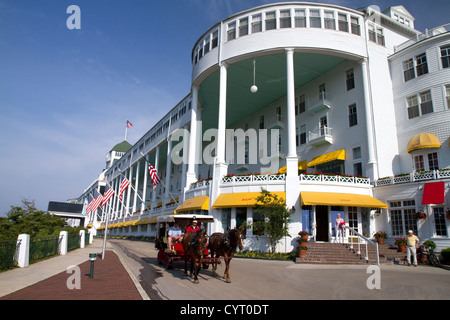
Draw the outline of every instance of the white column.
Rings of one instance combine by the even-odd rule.
[[[181,186],[181,191],[179,199],[179,204],[181,204],[185,199],[185,193],[183,189],[186,187],[188,187],[186,183],[187,179],[187,164],[189,160],[189,154],[188,154],[190,139],[189,141],[190,134],[186,127],[185,126],[184,129],[183,134],[184,132],[183,139],[183,158],[182,165]]]
[[[171,160],[172,142],[170,138],[170,136],[167,140],[167,144],[166,165],[166,170],[165,185],[164,204],[170,202],[170,192],[171,174],[171,170],[172,160]]]
[[[131,198],[131,192],[132,190],[131,185],[127,188],[127,194],[126,207],[126,211],[124,215],[124,218],[126,218],[126,215],[129,214],[129,209]],[[128,179],[130,183],[131,184],[132,182],[132,167],[133,167],[130,162],[129,175]]]
[[[148,153],[145,157],[146,160],[144,162],[144,175],[143,190],[143,194],[141,208],[141,213],[145,210],[145,206],[147,193],[147,189],[148,173],[148,167],[147,163],[149,160],[149,158]]]
[[[295,111],[295,98],[294,63],[294,50],[289,48],[286,52],[287,80],[287,129],[288,150],[286,158],[286,164],[287,168],[286,177],[286,204],[288,208],[295,207],[296,215],[292,218],[296,220],[302,219],[298,217],[301,211],[299,201],[300,190],[298,176],[298,158],[296,150],[296,138]]]
[[[216,155],[217,157],[217,163],[220,164],[225,163],[225,154],[226,132],[226,112],[227,96],[226,98],[227,92],[227,64],[223,63],[220,66],[220,78],[219,101],[219,107],[218,126],[217,149]]]
[[[19,267],[24,268],[29,266],[29,261],[30,241],[30,235],[26,234],[19,234],[17,241],[18,245],[19,245],[17,258]]]
[[[372,109],[370,97],[369,83],[367,67],[367,58],[364,58],[361,63],[362,74],[363,88],[364,93],[365,115],[367,142],[368,161],[367,162],[365,175],[369,177],[373,181],[378,178],[377,163],[375,153],[374,139],[373,128]]]
[[[67,254],[68,242],[68,232],[66,231],[61,231],[59,234],[60,241],[59,248],[59,254],[61,255],[65,255]]]
[[[137,208],[136,209],[137,205],[138,187],[139,183],[139,176],[140,166],[140,162],[138,159],[136,166],[135,184],[135,190],[133,204],[133,212],[135,212]]]
[[[187,162],[188,167],[186,175],[186,179],[184,187],[189,187],[189,185],[197,180],[197,175],[195,171],[197,157],[196,156],[198,151],[197,140],[197,126],[198,100],[199,86],[193,84],[192,89],[191,112],[190,130],[189,141],[189,146]]]

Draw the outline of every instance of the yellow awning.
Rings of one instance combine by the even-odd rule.
[[[320,156],[316,157],[313,158],[312,161],[307,164],[308,167],[310,167],[329,162],[336,160],[345,160],[345,149],[340,150],[324,154]]]
[[[234,193],[220,194],[213,206],[213,208],[219,208],[240,207],[252,207],[256,205],[256,198],[262,194],[259,192],[250,192],[246,193]],[[270,192],[275,194],[279,197],[285,199],[285,192]]]
[[[439,139],[434,135],[430,133],[421,133],[416,135],[408,142],[407,147],[407,152],[409,153],[415,150],[417,150],[427,148],[440,148],[441,145]]]
[[[117,227],[123,227],[125,225],[126,221],[124,221],[119,223],[118,222]]]
[[[134,219],[136,220],[130,220],[126,222],[123,226],[127,226],[134,225],[140,220],[138,219]]]
[[[298,162],[298,170],[306,171],[307,169],[307,161],[305,160]],[[277,173],[280,174],[285,174],[287,170],[287,166],[282,166]]]
[[[200,196],[187,199],[180,205],[176,208],[175,213],[179,213],[184,211],[193,210],[209,210],[209,196],[203,195],[204,196]]]
[[[343,193],[314,192],[301,192],[301,205],[306,205],[347,206],[363,207],[376,208],[388,208],[388,206],[382,202],[368,195],[363,195]]]

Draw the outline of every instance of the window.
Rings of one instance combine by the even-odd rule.
[[[276,15],[275,11],[271,12],[267,12],[266,15],[265,25],[265,29],[268,30],[276,29]]]
[[[297,115],[301,113],[305,112],[306,108],[305,95],[301,95],[297,98],[296,99],[296,105],[295,114]]]
[[[373,24],[369,24],[368,30],[369,40],[376,43],[376,41],[375,26]]]
[[[420,172],[425,170],[424,167],[423,155],[417,155],[419,156],[415,156],[414,159],[415,171]]]
[[[321,28],[321,17],[320,10],[310,10],[310,27],[313,28]]]
[[[345,14],[338,14],[338,22],[339,30],[341,31],[348,32],[348,24],[347,15]]]
[[[291,17],[290,10],[281,10],[280,13],[280,28],[291,28]]]
[[[358,214],[357,207],[348,207],[348,223],[349,227],[353,229],[358,232],[359,232],[358,227]]]
[[[259,127],[259,129],[264,129],[264,116],[262,116],[264,115],[260,116]]]
[[[256,15],[252,16],[252,33],[262,32],[262,19],[261,14]]]
[[[217,30],[213,32],[212,37],[212,49],[217,47],[218,45],[218,30]]]
[[[433,112],[433,108],[430,89],[427,91],[423,92],[418,95],[411,96],[407,98],[408,110],[408,118],[410,119]],[[419,106],[419,98],[420,100],[420,109]]]
[[[277,119],[275,119],[279,122],[282,121],[281,111],[281,107],[276,107],[276,113]]]
[[[385,43],[385,38],[383,33],[383,29],[381,28],[377,28],[377,42],[379,45],[383,45],[384,47]]]
[[[439,167],[437,153],[435,152],[433,153],[428,154],[428,158],[429,170],[439,170]]]
[[[356,104],[353,104],[348,107],[348,111],[349,127],[352,127],[358,124],[357,117],[357,111]]]
[[[441,52],[441,56],[442,68],[449,68],[450,66],[450,45],[447,46],[443,47],[442,47],[440,51]]]
[[[351,30],[352,34],[359,35],[361,34],[360,31],[359,19],[356,17],[351,17]]]
[[[420,76],[428,73],[428,69],[426,55],[425,53],[422,54],[416,57],[416,66],[417,76]]]
[[[408,110],[408,118],[411,119],[419,116],[420,115],[419,112],[417,96],[415,95],[407,98]]]
[[[323,100],[326,99],[326,89],[325,84],[321,84],[319,87],[319,100]]]
[[[247,35],[248,35],[248,17],[247,17],[239,20],[239,37],[241,37]]]
[[[351,89],[355,88],[354,72],[353,69],[346,71],[346,83],[347,91],[351,90]]]
[[[325,11],[324,14],[324,25],[326,29],[331,29],[335,30],[336,29],[334,16],[334,12],[332,11]]]
[[[446,88],[446,96],[447,108],[450,109],[450,85],[447,85]]]
[[[209,52],[210,50],[210,38],[209,36],[205,39],[204,52],[205,54]]]
[[[354,175],[362,175],[362,164],[361,162],[357,162],[353,164]],[[353,158],[354,160],[361,159],[361,147],[357,147],[352,149],[353,154]]]
[[[445,218],[444,209],[443,207],[436,207],[432,209],[434,210],[433,211],[435,223],[436,233],[437,236],[443,236],[447,237],[447,231]]]
[[[412,58],[405,61],[403,61],[403,65],[404,81],[406,82],[414,78],[415,78],[415,74],[414,67],[413,59]]]
[[[306,27],[306,13],[304,9],[296,9],[295,12],[295,27],[299,28],[303,28]]]
[[[414,233],[417,234],[417,224],[414,218],[415,208],[415,200],[407,200],[405,201],[396,201],[390,202],[390,208],[396,208],[394,209],[390,209],[392,232],[392,236],[401,236],[405,235],[408,230],[413,230]]]
[[[228,24],[227,39],[228,41],[232,40],[236,38],[236,22],[232,22]]]
[[[325,136],[327,133],[328,122],[327,121],[327,116],[325,116],[320,118],[320,124],[319,126],[320,130],[320,134],[321,136]]]
[[[306,144],[307,140],[306,142],[306,125],[302,125],[301,127],[300,125],[300,145],[305,144]]]
[[[422,115],[426,114],[434,112],[433,111],[433,107],[431,97],[431,93],[429,90],[421,93],[420,94],[420,107]]]

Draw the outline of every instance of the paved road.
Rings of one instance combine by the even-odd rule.
[[[180,262],[171,270],[166,270],[164,266],[159,266],[156,259],[157,253],[152,243],[136,241],[108,240],[114,250],[123,252],[128,267],[138,280],[151,299],[156,300],[178,299],[199,300],[263,300],[332,299],[394,299],[398,300],[409,299],[450,299],[450,271],[426,266],[410,267],[399,265],[383,265],[377,270],[368,272],[368,266],[336,265],[302,265],[284,261],[274,261],[243,259],[236,258],[232,260],[230,271],[232,283],[227,283],[219,276],[215,276],[211,270],[202,270],[199,276],[200,284],[194,284],[192,278],[184,276],[184,263]],[[218,267],[218,274],[222,275],[224,271],[224,265]],[[367,284],[374,286],[380,283],[380,288],[369,289]]]

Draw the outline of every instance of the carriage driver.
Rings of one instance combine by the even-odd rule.
[[[173,244],[182,241],[184,233],[183,233],[181,228],[179,227],[178,223],[175,222],[173,226],[169,228],[168,233],[168,246],[170,251],[173,251]]]

